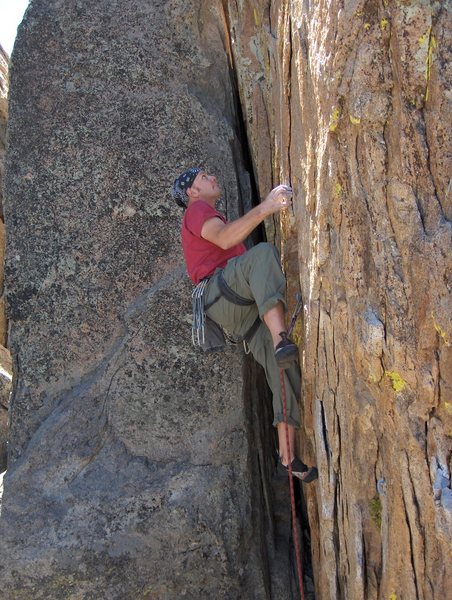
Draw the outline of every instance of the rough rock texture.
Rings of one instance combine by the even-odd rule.
[[[9,86],[8,79],[8,66],[9,58],[7,54],[0,45],[0,197],[1,215],[3,219],[3,192],[4,166],[6,139],[6,126],[8,111],[7,99]],[[4,256],[2,254],[1,267],[3,269]]]
[[[304,430],[301,437],[305,459],[316,455],[321,477],[316,489],[309,488],[308,501],[317,592],[320,599],[444,599],[452,587],[452,513],[451,494],[452,374],[451,129],[451,3],[425,0],[340,1],[228,2],[232,49],[257,181],[263,193],[271,180],[291,182],[295,191],[293,210],[273,230],[282,247],[292,285],[300,285],[306,306],[302,340]]]
[[[0,473],[6,469],[7,465],[7,452],[8,430],[8,413],[12,384],[12,364],[10,351],[0,345]]]
[[[4,600],[74,599],[171,600],[178,598],[290,598],[287,539],[277,554],[279,568],[272,570],[271,489],[262,490],[255,473],[271,470],[268,445],[259,440],[258,414],[264,412],[253,395],[246,404],[242,353],[238,347],[220,355],[202,356],[190,346],[190,286],[183,267],[179,235],[181,212],[169,199],[168,191],[177,170],[200,162],[216,172],[227,191],[223,203],[232,219],[249,199],[250,186],[238,137],[237,118],[224,42],[224,13],[217,2],[90,1],[33,0],[20,29],[12,59],[5,215],[8,228],[7,289],[15,372],[8,465],[0,524],[0,590]],[[255,429],[248,427],[251,410]],[[254,384],[258,376],[246,376]]]
[[[8,81],[8,67],[9,57],[0,45],[0,472],[5,471],[7,460],[8,412],[12,373],[10,352],[5,348],[7,337],[7,323],[5,310],[4,277],[5,243],[6,245],[5,228],[3,217],[3,192],[6,137],[6,128],[8,111],[7,100],[9,86]]]
[[[193,159],[220,173],[230,218],[254,186],[239,148],[240,125],[232,88],[239,91],[257,189],[262,197],[274,182],[291,182],[295,190],[293,211],[267,224],[268,235],[280,245],[289,280],[289,295],[301,288],[305,304],[304,322],[295,332],[301,348],[303,380],[301,447],[306,463],[316,458],[321,480],[306,491],[317,597],[321,600],[443,600],[451,589],[452,285],[451,222],[451,2],[420,0],[327,0],[188,2],[103,1],[33,0],[14,53],[6,216],[9,236],[7,272],[16,378],[12,407],[12,434],[0,525],[1,587],[8,600],[36,598],[275,598],[294,597],[283,552],[274,553],[268,541],[281,535],[272,514],[268,423],[254,368],[246,364],[243,379],[239,352],[205,358],[193,352],[187,335],[189,286],[183,275],[178,238],[179,213],[167,204],[166,188],[175,170]]]

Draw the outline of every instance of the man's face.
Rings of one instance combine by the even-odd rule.
[[[221,191],[215,176],[210,175],[203,171],[200,171],[193,182],[192,186],[189,189],[189,197],[192,199],[202,199],[214,205],[220,196],[221,195]]]

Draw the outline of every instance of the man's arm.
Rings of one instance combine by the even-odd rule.
[[[201,236],[212,243],[226,250],[244,241],[249,234],[268,216],[275,213],[288,206],[292,192],[290,186],[280,185],[271,191],[263,202],[238,219],[229,223],[224,223],[220,218],[214,217],[207,220],[203,225],[201,232]]]

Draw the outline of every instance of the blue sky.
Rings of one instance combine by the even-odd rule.
[[[29,3],[29,0],[0,0],[0,43],[5,51],[10,55],[11,55],[17,28],[21,21],[24,13]]]

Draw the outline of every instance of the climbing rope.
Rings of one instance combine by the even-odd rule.
[[[302,567],[300,543],[297,526],[295,500],[294,487],[291,462],[289,459],[288,467],[288,471],[291,505],[292,523],[293,537],[296,557],[297,571],[301,600],[305,600],[303,584],[303,574]],[[282,395],[283,412],[285,428],[287,449],[288,456],[291,457],[290,449],[289,434],[287,408],[285,383],[284,376],[284,370],[280,368],[280,379]]]
[[[299,538],[297,525],[294,487],[291,462],[289,459],[288,468],[288,473],[291,505],[292,523],[293,537],[296,557],[297,573],[301,600],[305,600],[304,591],[300,541]],[[286,439],[288,457],[290,458],[291,454],[289,435],[286,394],[284,370],[280,368],[280,381],[282,396],[283,411]],[[287,331],[287,336],[291,335],[293,329],[296,321],[301,311],[302,305],[302,299],[300,294],[296,296],[297,304]]]

